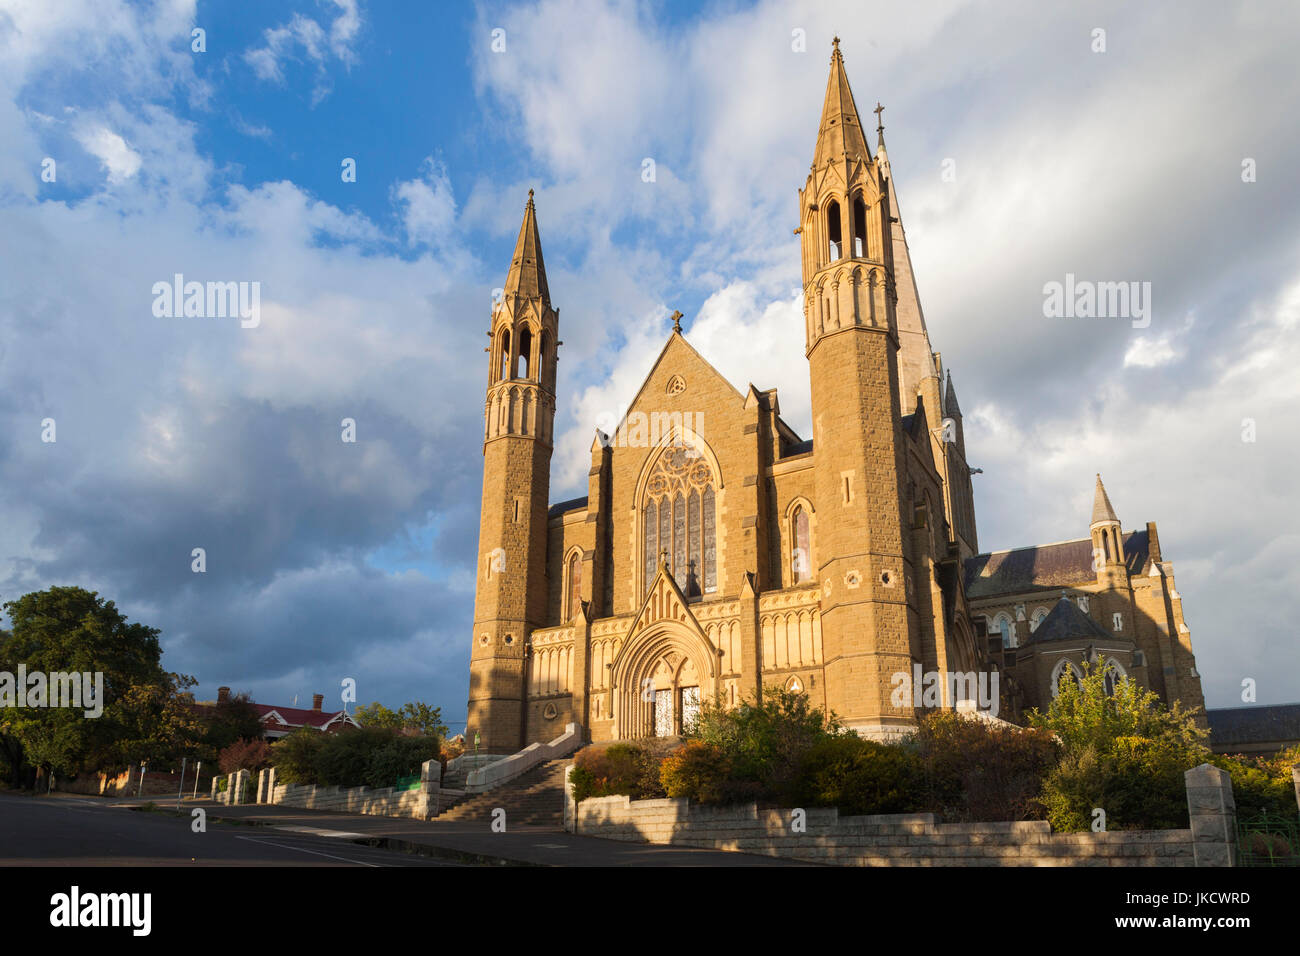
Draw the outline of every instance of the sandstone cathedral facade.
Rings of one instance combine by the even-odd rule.
[[[998,715],[1016,721],[1027,707],[1045,707],[1062,680],[1079,678],[1085,662],[1105,656],[1114,676],[1128,675],[1167,700],[1203,708],[1202,691],[1170,563],[1163,557],[1154,523],[1125,532],[1098,475],[1091,518],[1081,515],[1075,540],[981,554],[962,417],[951,377],[930,345],[881,128],[870,150],[836,39],[810,173],[799,197],[805,330],[813,422],[812,440],[803,439],[782,419],[776,389],[737,389],[688,343],[677,324],[615,433],[595,432],[586,498],[549,503],[559,315],[551,303],[531,191],[502,298],[492,312],[485,416],[483,489],[466,739],[485,753],[505,754],[556,736],[572,721],[593,741],[678,735],[706,701],[730,707],[774,687],[803,693],[861,734],[884,738],[908,731],[925,709],[954,707],[976,695],[946,677],[923,695],[913,676],[998,673]]]

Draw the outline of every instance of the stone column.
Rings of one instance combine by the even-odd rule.
[[[219,775],[213,775],[211,782],[211,800],[217,803],[218,799],[219,791],[218,789],[220,779]]]
[[[1225,771],[1210,764],[1205,763],[1186,771],[1185,776],[1190,823],[1194,847],[1194,862],[1196,866],[1235,866],[1237,862],[1237,831],[1235,806],[1230,775]]]
[[[272,767],[267,770],[267,786],[266,803],[271,804],[276,803],[275,786],[276,788],[276,768]]]

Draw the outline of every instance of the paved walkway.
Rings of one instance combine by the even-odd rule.
[[[485,823],[466,821],[442,822],[308,810],[270,805],[245,805],[229,807],[209,801],[185,799],[183,807],[186,814],[195,807],[204,807],[210,822],[218,820],[296,829],[287,831],[335,837],[342,841],[385,840],[388,847],[466,862],[554,866],[678,866],[729,867],[810,865],[782,859],[732,852],[625,842],[579,836],[546,827],[523,827],[494,834]],[[175,800],[152,798],[161,809],[173,805]],[[130,805],[144,802],[136,799],[117,798],[114,802]]]

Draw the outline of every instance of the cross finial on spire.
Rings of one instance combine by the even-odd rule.
[[[833,48],[834,52],[838,52],[839,48],[840,38],[837,36],[833,36]]]
[[[528,194],[529,199],[529,203],[533,203],[534,194],[534,190],[530,187]]]
[[[883,110],[885,109],[878,100],[877,107],[872,111],[877,114],[878,122],[877,132],[883,136]]]
[[[680,320],[685,316],[679,311],[675,310],[670,317],[673,323],[673,331],[680,334],[682,330]]]

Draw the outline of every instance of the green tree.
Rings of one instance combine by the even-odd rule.
[[[33,782],[35,767],[65,777],[145,759],[165,759],[189,747],[194,727],[187,715],[187,693],[194,680],[163,671],[157,629],[138,623],[129,623],[113,603],[79,587],[56,587],[31,593],[3,605],[13,627],[0,637],[0,670],[16,674],[22,664],[28,673],[80,672],[103,673],[101,716],[86,718],[84,709],[42,707],[0,708],[0,742],[15,785]]]
[[[1194,714],[1177,703],[1167,708],[1157,695],[1125,677],[1114,682],[1112,693],[1107,693],[1108,662],[1103,657],[1093,665],[1085,664],[1082,682],[1064,681],[1046,714],[1035,710],[1027,715],[1031,726],[1051,731],[1062,744],[1061,760],[1044,782],[1042,799],[1053,827],[1060,831],[1089,829],[1098,809],[1104,811],[1107,829],[1155,829],[1188,826],[1183,772],[1209,759],[1208,732],[1196,726]]]
[[[439,707],[433,707],[421,701],[405,703],[398,711],[393,711],[377,701],[368,705],[358,707],[354,715],[363,727],[385,728],[412,731],[422,736],[445,738],[448,732],[447,726],[442,723]]]

